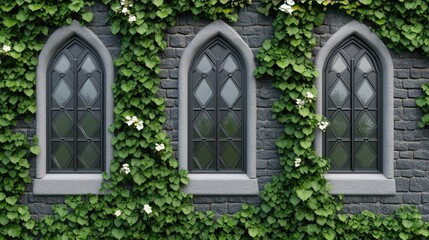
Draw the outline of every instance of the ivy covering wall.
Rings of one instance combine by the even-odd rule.
[[[112,33],[121,35],[121,53],[115,60],[117,75],[113,89],[115,106],[114,124],[108,128],[114,133],[114,159],[111,165],[111,175],[105,175],[104,195],[68,196],[65,203],[54,207],[54,215],[37,220],[31,218],[28,207],[17,202],[26,185],[30,183],[28,159],[39,152],[36,137],[31,141],[22,133],[12,130],[19,121],[32,121],[35,113],[35,93],[37,57],[50,31],[71,23],[73,18],[83,23],[92,21],[93,13],[86,11],[93,1],[20,0],[14,1],[1,0],[0,6],[0,117],[0,239],[134,239],[145,239],[429,239],[429,223],[423,221],[415,208],[399,208],[395,214],[385,217],[368,212],[356,215],[339,214],[342,208],[341,200],[333,197],[323,176],[329,168],[329,161],[318,156],[312,147],[315,133],[327,127],[322,116],[315,114],[315,96],[314,79],[317,74],[311,61],[311,51],[316,42],[312,35],[313,29],[322,23],[327,7],[340,9],[369,25],[392,49],[418,51],[429,54],[428,5],[425,1],[366,0],[354,1],[307,0],[296,1],[262,0],[259,4],[261,13],[273,16],[274,36],[263,44],[257,55],[259,66],[255,72],[256,76],[273,78],[275,87],[283,93],[273,107],[273,115],[284,127],[284,133],[276,142],[283,171],[269,183],[261,194],[261,206],[243,205],[242,210],[233,215],[214,219],[214,213],[193,211],[192,196],[181,191],[181,186],[188,183],[187,172],[179,170],[167,133],[162,128],[164,121],[164,100],[156,96],[160,82],[158,78],[160,59],[159,55],[166,47],[163,37],[166,27],[174,25],[177,14],[189,12],[199,18],[237,20],[237,10],[251,3],[244,0],[139,0],[102,0],[110,9],[110,20]]]

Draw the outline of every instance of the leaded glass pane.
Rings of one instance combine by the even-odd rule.
[[[73,152],[71,148],[67,142],[63,142],[58,144],[53,153],[52,156],[53,163],[55,168],[60,169],[64,169],[68,168],[74,156]]]
[[[197,118],[194,123],[194,127],[195,129],[201,137],[202,138],[207,138],[211,135],[210,134],[214,127],[214,123],[212,119],[206,111],[202,111]]]
[[[194,161],[200,170],[201,169],[205,169],[209,168],[214,160],[214,155],[212,150],[207,142],[202,142],[204,143],[201,143],[194,153]]]
[[[367,106],[375,96],[376,94],[372,87],[367,79],[364,79],[360,86],[358,88],[357,92],[357,96],[364,106]]]
[[[74,57],[77,59],[80,55],[81,54],[82,54],[85,49],[78,43],[75,43],[71,45],[68,49],[70,53]]]
[[[377,157],[377,154],[371,146],[369,142],[364,142],[360,147],[357,152],[356,155],[356,159],[358,167],[363,168],[370,168],[376,166],[375,162]]]
[[[226,168],[231,169],[235,168],[235,166],[239,163],[240,159],[240,151],[236,148],[234,143],[230,142],[229,142],[227,143],[226,143],[222,150],[220,155],[221,155],[222,162],[223,162]]]
[[[334,170],[335,169],[339,169],[344,168],[347,164],[350,158],[350,153],[348,149],[346,148],[342,142],[337,142],[331,150],[330,153],[330,157],[332,161]]]
[[[95,144],[91,142],[87,143],[84,143],[85,145],[78,155],[79,165],[80,168],[89,169],[93,169],[99,167],[101,159],[100,151],[99,150]]]
[[[84,61],[82,67],[83,70],[88,73],[91,73],[96,70],[96,66],[95,65],[91,59],[91,57],[89,56],[87,56]]]
[[[96,118],[92,112],[89,111],[84,114],[79,123],[79,127],[84,135],[89,138],[100,137],[100,121]]]
[[[212,64],[208,58],[208,57],[204,55],[201,59],[198,65],[197,66],[197,70],[202,73],[207,73],[214,68]]]
[[[213,91],[206,81],[206,79],[203,79],[197,88],[194,94],[194,95],[197,100],[201,105],[202,106],[206,106],[209,101],[213,96]]]
[[[348,131],[350,127],[350,121],[343,111],[339,111],[335,113],[335,114],[331,119],[331,123],[329,126],[332,130],[336,137],[344,137],[345,135]]]
[[[70,100],[72,96],[72,92],[71,88],[67,82],[62,78],[61,78],[57,86],[53,92],[53,97],[58,104],[63,107],[67,106],[67,105]]]
[[[369,112],[365,111],[360,114],[356,122],[356,126],[364,137],[369,137],[376,127],[376,122],[372,115]]]
[[[234,83],[232,79],[233,78],[228,78],[227,82],[225,84],[222,89],[220,94],[223,100],[224,100],[228,107],[232,107],[240,96],[240,92],[236,85]]]
[[[352,58],[353,58],[358,54],[361,49],[362,48],[360,48],[353,43],[349,44],[348,46],[344,48],[346,53]]]
[[[228,73],[232,73],[236,71],[238,68],[236,64],[231,55],[229,55],[226,60],[224,64],[224,70],[228,72]]]
[[[332,65],[332,70],[338,73],[342,73],[343,72],[347,69],[347,65],[346,65],[344,60],[342,56],[339,54],[337,54],[335,58],[334,63]]]
[[[362,59],[361,57],[360,63],[359,61],[358,67],[362,72],[367,73],[371,71],[372,69],[372,65],[369,60],[368,60],[366,56],[365,55]]]
[[[68,71],[66,70],[69,70],[70,66],[70,62],[66,56],[65,55],[61,55],[61,56],[55,65],[54,70],[60,73],[64,73]]]
[[[63,111],[62,111],[60,112],[59,112],[53,121],[52,124],[53,127],[60,137],[71,137],[72,135],[71,130],[72,130],[74,126],[74,122],[73,120],[67,112]]]
[[[84,102],[87,106],[92,106],[99,95],[99,91],[97,86],[95,85],[94,84],[90,78],[88,78],[83,85],[79,91],[79,95]]]
[[[239,129],[240,127],[240,122],[239,120],[233,112],[227,112],[225,116],[222,120],[221,122],[221,126],[227,137],[234,137],[234,136]]]
[[[331,99],[337,107],[341,107],[343,105],[350,94],[349,90],[343,82],[343,81],[339,79],[335,84],[331,91],[329,95]]]

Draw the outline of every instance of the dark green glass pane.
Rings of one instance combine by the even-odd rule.
[[[342,106],[348,97],[349,97],[350,93],[348,89],[341,79],[338,79],[338,80],[335,84],[331,89],[329,96],[336,106],[337,107],[342,107]]]
[[[376,151],[373,149],[369,142],[365,142],[360,145],[360,146],[357,151],[356,156],[356,168],[371,169],[376,169],[377,155]]]
[[[214,129],[214,123],[213,121],[206,111],[202,111],[197,118],[194,123],[194,128],[200,136],[202,138],[206,138],[210,137],[210,132],[211,134],[213,127]]]
[[[99,92],[98,87],[94,84],[90,78],[88,78],[85,82],[81,88],[79,92],[79,95],[84,102],[87,106],[92,106],[94,102],[98,97],[99,96]]]
[[[196,144],[194,145],[198,145],[194,153],[194,168],[201,169],[201,170],[210,168],[214,160],[214,148],[213,144],[209,144],[206,142],[202,142],[204,143]]]
[[[206,79],[203,79],[199,85],[194,93],[194,95],[197,100],[200,104],[202,106],[206,106],[209,101],[213,96],[213,91],[206,81]]]
[[[87,111],[81,119],[79,123],[79,127],[84,135],[89,138],[99,137],[101,136],[100,131],[100,122],[91,111]]]
[[[73,152],[71,148],[67,142],[62,142],[57,145],[52,154],[52,165],[51,163],[52,168],[57,169],[65,169],[69,168],[69,166],[73,158]]]
[[[84,143],[83,142],[84,146],[81,150],[78,155],[78,168],[87,169],[93,169],[100,168],[101,160],[101,156],[100,151],[97,146],[96,147],[94,143],[88,142],[90,143]]]
[[[342,169],[346,168],[349,163],[350,155],[350,151],[346,148],[342,142],[337,142],[331,150],[330,149],[329,156],[333,165],[332,169]]]
[[[52,124],[54,131],[56,131],[60,137],[71,137],[72,135],[71,129],[72,130],[74,126],[72,118],[69,115],[66,111],[62,111],[60,112],[59,112],[53,121]]]
[[[225,61],[224,64],[223,69],[229,73],[232,73],[236,71],[238,67],[233,58],[230,54]]]
[[[55,71],[60,73],[64,73],[68,71],[70,67],[70,62],[67,57],[63,54],[58,58],[58,59],[55,65],[54,69]]]
[[[344,112],[339,111],[335,113],[334,116],[330,119],[331,123],[329,126],[332,130],[336,137],[345,137],[345,135],[348,131],[350,127],[350,121],[347,117]]]
[[[241,161],[241,155],[239,150],[234,143],[230,142],[227,142],[223,147],[220,154],[221,158],[222,161],[227,169],[234,169],[237,164]]]
[[[376,127],[376,122],[372,115],[369,112],[365,111],[360,114],[356,122],[356,126],[359,130],[363,137],[369,137]]]
[[[229,111],[230,112],[227,112],[221,122],[221,127],[225,133],[227,137],[231,137],[232,138],[240,128],[240,122],[236,116],[233,112]]]
[[[82,68],[85,72],[90,73],[91,73],[96,70],[96,67],[93,62],[89,56],[87,56],[84,61],[82,65]]]
[[[228,107],[232,107],[240,96],[240,92],[236,85],[232,79],[233,78],[229,78],[223,87],[220,94],[223,100],[224,100]]]
[[[68,103],[70,100],[72,96],[72,92],[71,88],[67,82],[62,78],[57,85],[53,92],[53,97],[58,104],[63,107],[65,107]]]

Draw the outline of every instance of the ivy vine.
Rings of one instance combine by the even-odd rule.
[[[429,223],[423,222],[417,210],[412,208],[401,208],[393,215],[385,217],[368,212],[356,215],[340,214],[342,203],[329,194],[329,187],[324,176],[329,167],[329,161],[318,156],[312,148],[315,132],[327,127],[322,116],[315,114],[315,94],[314,79],[317,75],[311,60],[311,51],[316,43],[311,31],[323,22],[327,7],[341,8],[357,19],[369,21],[379,36],[386,40],[390,48],[428,51],[427,2],[417,0],[404,2],[373,0],[348,1],[310,0],[295,1],[261,0],[259,11],[273,16],[274,36],[263,43],[257,55],[259,65],[255,72],[257,77],[268,76],[274,80],[274,86],[282,92],[282,96],[273,106],[273,115],[284,127],[284,133],[276,142],[282,168],[281,174],[274,177],[261,194],[261,206],[245,205],[233,216],[223,216],[214,220],[214,213],[195,212],[191,195],[181,192],[181,186],[188,183],[187,172],[178,169],[167,132],[161,128],[166,119],[164,115],[164,99],[158,97],[160,53],[165,49],[164,32],[168,26],[174,26],[176,15],[186,12],[212,20],[220,18],[235,22],[238,18],[237,9],[251,3],[245,0],[134,0],[102,0],[110,8],[110,20],[112,33],[121,35],[122,43],[120,55],[114,60],[118,73],[113,87],[114,101],[114,124],[108,129],[114,133],[114,159],[111,165],[111,175],[105,175],[102,190],[106,194],[67,197],[65,203],[54,206],[54,214],[38,220],[32,219],[27,206],[16,203],[30,180],[28,159],[39,151],[35,139],[28,139],[25,133],[13,130],[18,121],[34,119],[35,108],[35,89],[37,57],[50,30],[71,23],[73,18],[83,22],[91,22],[93,14],[87,10],[92,1],[74,0],[67,2],[48,0],[24,0],[10,1],[2,0],[0,4],[0,69],[0,182],[0,239],[179,239],[413,239],[429,237]]]

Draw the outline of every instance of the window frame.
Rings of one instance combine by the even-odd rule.
[[[37,106],[36,117],[36,130],[39,141],[40,151],[36,159],[36,175],[33,186],[33,193],[37,195],[64,195],[93,194],[101,194],[101,184],[103,180],[103,173],[48,173],[47,162],[47,123],[47,93],[47,70],[51,61],[68,42],[71,38],[75,37],[84,42],[92,49],[96,50],[99,57],[100,63],[103,66],[105,74],[105,84],[104,89],[105,101],[104,105],[105,111],[104,126],[105,143],[104,141],[105,159],[104,172],[109,174],[110,164],[113,157],[113,148],[111,144],[113,134],[109,132],[107,127],[113,123],[113,97],[112,86],[114,78],[114,69],[113,60],[110,53],[98,37],[92,31],[85,27],[81,26],[79,22],[74,20],[71,25],[57,29],[48,39],[38,58],[39,62],[37,66],[36,102]]]
[[[390,53],[382,41],[364,25],[354,20],[340,28],[335,34],[334,33],[320,50],[315,59],[316,68],[320,74],[316,79],[316,87],[318,91],[316,112],[323,115],[323,75],[325,63],[332,52],[345,42],[352,36],[356,36],[371,49],[380,61],[380,66],[382,73],[379,90],[381,91],[381,114],[383,121],[381,128],[383,135],[381,140],[382,162],[382,172],[373,174],[369,173],[328,173],[324,176],[333,185],[332,194],[356,195],[392,195],[396,193],[396,187],[394,177],[394,142],[393,138],[394,130],[393,100],[394,81],[393,74],[393,62]],[[322,134],[319,130],[316,134],[315,144],[315,148],[318,154],[322,156],[323,150],[323,138]]]
[[[178,149],[179,167],[181,169],[188,170],[188,122],[189,115],[188,110],[189,92],[188,77],[189,69],[194,58],[203,47],[211,40],[218,37],[229,43],[242,58],[246,69],[246,82],[245,91],[247,96],[245,120],[245,130],[247,133],[245,145],[246,153],[246,173],[189,173],[190,183],[184,187],[184,191],[196,195],[258,195],[259,191],[258,182],[256,178],[256,80],[252,74],[255,68],[254,57],[251,50],[237,32],[231,27],[221,20],[216,20],[198,32],[194,38],[184,51],[181,57],[179,68],[178,88],[179,94],[179,132],[178,141],[179,145]]]

